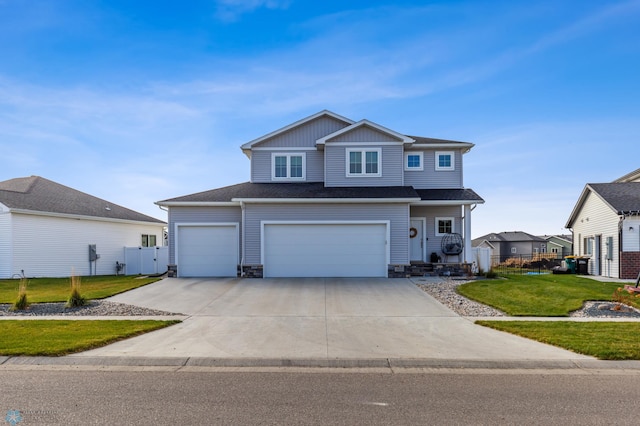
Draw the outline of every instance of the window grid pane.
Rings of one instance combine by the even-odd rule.
[[[377,174],[378,172],[378,152],[373,151],[375,152],[366,152],[366,173],[369,174]]]
[[[442,168],[450,168],[451,166],[451,155],[447,154],[444,154],[439,156],[439,167]]]
[[[287,177],[287,157],[285,156],[276,156],[275,159],[275,177]]]
[[[407,164],[408,168],[419,168],[421,167],[420,162],[420,156],[418,155],[408,155],[408,157]]]
[[[362,153],[360,152],[350,152],[350,173],[353,174],[361,174],[362,172]]]
[[[291,156],[290,159],[291,166],[290,167],[290,177],[293,178],[301,178],[302,176],[302,157],[300,156]]]
[[[451,233],[452,231],[452,222],[449,220],[440,220],[438,224],[438,233],[442,234]]]

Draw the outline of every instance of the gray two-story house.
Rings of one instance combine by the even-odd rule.
[[[459,234],[465,241],[463,252],[448,261],[471,262],[471,209],[484,200],[473,191],[463,187],[463,157],[474,145],[470,143],[411,136],[399,133],[367,120],[355,121],[325,110],[244,144],[241,148],[250,160],[250,182],[243,183],[161,201],[155,204],[168,208],[170,260],[180,277],[252,276],[277,277],[382,277],[402,275],[412,262],[429,262],[432,254],[441,255],[441,241],[445,235]]]

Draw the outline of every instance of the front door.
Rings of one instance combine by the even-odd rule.
[[[425,229],[425,223],[427,221],[423,218],[411,218],[410,223],[410,229],[409,233],[410,241],[410,261],[425,261],[424,255],[425,235],[424,231]]]

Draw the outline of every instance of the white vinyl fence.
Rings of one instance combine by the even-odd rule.
[[[161,274],[167,271],[167,267],[169,258],[169,254],[168,247],[165,246],[161,247],[124,247],[124,264],[120,273],[124,273],[124,275],[148,275]]]
[[[473,258],[476,263],[477,267],[480,271],[487,272],[491,269],[491,249],[484,247],[476,247],[472,248]]]

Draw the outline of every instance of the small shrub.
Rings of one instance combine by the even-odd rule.
[[[486,271],[485,277],[488,279],[493,279],[497,278],[498,275],[497,274],[493,269],[490,269],[487,273]]]
[[[24,277],[20,279],[18,290],[18,298],[14,303],[11,309],[14,310],[26,310],[29,306],[27,295],[27,287],[28,281]]]
[[[85,298],[81,296],[80,290],[81,282],[81,278],[72,274],[70,278],[71,282],[71,293],[66,305],[67,308],[84,306],[87,302]]]

